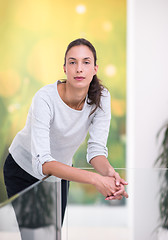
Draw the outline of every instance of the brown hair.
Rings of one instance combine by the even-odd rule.
[[[104,86],[99,82],[101,82],[100,79],[98,79],[97,75],[94,75],[89,87],[88,94],[88,99],[87,103],[90,105],[91,105],[95,104],[95,108],[93,110],[90,115],[94,113],[98,107],[101,108],[100,103],[100,99],[102,95],[102,91],[104,88]],[[68,52],[71,48],[75,46],[84,45],[88,47],[92,52],[94,57],[94,64],[96,67],[97,56],[96,51],[93,45],[87,40],[83,38],[80,38],[73,41],[69,44],[65,53],[64,62],[64,66],[66,63],[66,57]]]

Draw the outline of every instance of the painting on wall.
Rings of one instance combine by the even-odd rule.
[[[81,1],[77,0],[71,1],[62,0],[61,2],[48,0],[26,0],[20,1],[16,0],[8,1],[1,1],[0,20],[0,110],[0,139],[1,143],[0,152],[0,181],[3,182],[2,168],[7,155],[9,146],[16,133],[24,127],[27,115],[33,96],[37,90],[43,86],[54,82],[59,79],[63,79],[66,77],[63,71],[63,64],[65,51],[68,44],[73,40],[80,37],[88,39],[95,47],[97,51],[99,69],[97,74],[111,94],[111,108],[112,114],[108,144],[108,158],[113,167],[118,168],[125,168],[126,136],[126,34],[126,0],[117,0],[91,1],[87,0]],[[80,168],[90,168],[86,161],[87,138],[75,154],[73,161],[73,165]],[[0,189],[0,195],[1,201],[6,198],[5,189]]]

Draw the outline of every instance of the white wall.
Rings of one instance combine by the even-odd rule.
[[[132,211],[132,223],[134,227],[133,240],[144,240],[157,239],[153,236],[150,236],[151,231],[156,226],[159,214],[158,209],[158,198],[154,198],[157,194],[157,189],[159,186],[156,172],[151,169],[158,154],[158,146],[156,140],[156,135],[159,129],[168,118],[168,0],[127,0],[128,14],[128,19],[127,58],[127,90],[128,102],[127,110],[128,116],[127,120],[128,152],[127,151],[128,168],[136,168],[134,177],[129,179],[134,182],[130,189],[133,199],[129,202],[129,206]],[[146,205],[144,200],[146,198]]]

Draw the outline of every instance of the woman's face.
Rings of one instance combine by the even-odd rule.
[[[83,45],[78,45],[80,46],[75,46],[70,49],[67,54],[66,59],[66,63],[64,67],[64,71],[67,76],[67,82],[72,86],[76,88],[88,88],[92,80],[94,75],[97,73],[98,68],[97,64],[95,67],[94,62],[94,57],[92,52],[87,46]]]

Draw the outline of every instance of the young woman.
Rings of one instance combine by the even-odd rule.
[[[66,52],[63,69],[67,77],[67,81],[59,81],[41,88],[34,96],[28,115],[25,127],[16,135],[9,149],[9,154],[4,165],[4,177],[7,190],[9,197],[22,190],[47,175],[53,175],[62,179],[72,181],[94,185],[99,192],[104,196],[106,200],[119,199],[123,197],[128,197],[124,187],[127,183],[122,179],[109,163],[107,159],[107,149],[106,144],[108,136],[111,116],[110,105],[110,95],[107,89],[102,86],[96,75],[98,68],[96,62],[97,58],[95,49],[91,43],[85,39],[76,39],[68,45]],[[87,156],[87,160],[94,168],[99,173],[96,173],[72,167],[72,159],[75,152],[84,140],[89,130],[90,137],[88,141]],[[66,203],[66,182],[62,181],[62,193],[63,216]]]

